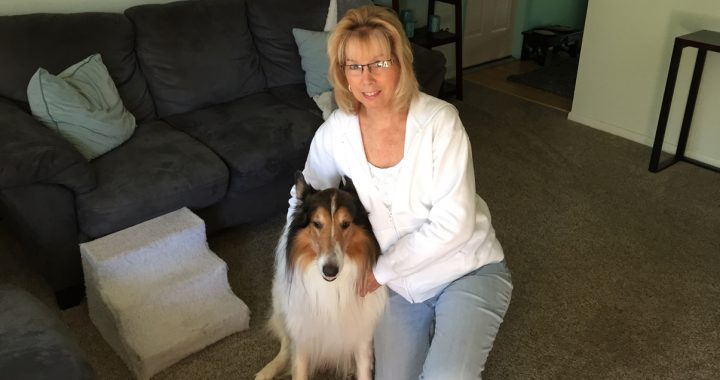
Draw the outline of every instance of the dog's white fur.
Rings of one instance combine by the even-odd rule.
[[[289,220],[275,250],[275,274],[272,291],[273,311],[269,326],[282,343],[278,355],[256,375],[255,380],[268,380],[287,373],[289,361],[293,380],[305,380],[318,366],[330,366],[345,374],[349,373],[354,359],[357,380],[371,380],[373,363],[372,340],[376,324],[383,311],[387,297],[386,289],[382,287],[364,297],[358,296],[356,288],[360,269],[351,259],[338,257],[342,262],[341,269],[335,281],[329,282],[322,278],[320,264],[310,265],[304,272],[296,266],[291,265],[294,271],[289,277],[286,262],[286,249]],[[335,254],[343,255],[337,247]]]

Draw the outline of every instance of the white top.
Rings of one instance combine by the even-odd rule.
[[[368,164],[370,168],[370,172],[374,185],[382,197],[383,202],[387,208],[391,208],[392,204],[392,199],[400,168],[402,161],[400,163],[388,168],[379,168],[369,163]]]
[[[386,207],[383,191],[376,187],[365,154],[357,116],[337,109],[318,130],[313,138],[303,174],[310,185],[318,189],[337,187],[344,174],[352,179],[361,201],[369,213],[369,218],[383,253],[373,271],[379,283],[385,284],[410,302],[421,302],[435,296],[450,282],[486,264],[501,261],[504,257],[500,243],[496,239],[487,205],[475,192],[475,183],[470,144],[468,137],[455,108],[446,102],[422,93],[411,104],[407,120],[402,165],[398,165],[394,189],[390,194],[392,207]],[[294,187],[291,191],[289,215],[293,212],[297,202]]]

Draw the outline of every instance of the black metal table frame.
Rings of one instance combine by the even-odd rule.
[[[686,157],[685,152],[699,87],[706,57],[708,51],[720,52],[720,33],[706,30],[700,31],[681,36],[675,38],[663,99],[650,160],[649,171],[658,172],[670,166],[679,161],[685,161],[711,170],[720,171],[720,169],[705,163]],[[682,123],[676,151],[673,157],[661,163],[660,158],[676,81],[677,73],[683,50],[687,47],[693,47],[698,49]]]

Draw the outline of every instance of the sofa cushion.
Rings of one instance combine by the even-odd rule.
[[[446,59],[442,52],[426,48],[416,44],[412,43],[411,46],[414,58],[413,66],[415,73],[417,79],[423,92],[435,96],[440,96],[440,92],[444,79],[446,71]]]
[[[327,54],[327,45],[330,32],[316,31],[310,31],[293,27],[293,33],[301,60],[301,66],[305,74],[305,81],[308,95],[312,97],[333,90],[328,77],[329,64]]]
[[[370,5],[374,5],[372,0],[337,0],[337,20],[341,19],[346,14],[348,10]]]
[[[51,129],[59,133],[73,144],[83,155],[86,159],[90,160],[111,150],[123,143],[132,135],[136,125],[134,116],[126,110],[114,84],[105,67],[99,54],[95,54],[68,68],[56,76],[41,68],[33,75],[28,86],[28,99],[34,116]]]
[[[337,24],[338,20],[342,19],[348,10],[365,6],[373,5],[373,1],[369,0],[330,0],[331,4],[327,17],[325,28],[326,31],[334,30]],[[333,14],[332,12],[333,7],[337,11]]]
[[[0,372],[5,379],[49,379],[88,380],[96,378],[94,371],[70,330],[60,319],[56,311],[49,308],[38,299],[25,290],[4,283],[0,288],[0,347]]]
[[[319,117],[322,117],[322,113],[312,98],[307,95],[305,84],[293,84],[291,85],[286,85],[267,89],[271,94],[280,100],[289,105],[309,111]]]
[[[96,175],[98,185],[93,191],[77,196],[77,206],[80,229],[91,239],[111,233],[172,211],[184,206],[192,209],[205,207],[218,201],[225,195],[228,182],[228,171],[222,160],[211,151],[191,137],[174,129],[166,123],[158,120],[139,125],[131,139],[118,148],[91,162]]]
[[[258,51],[262,68],[266,76],[268,87],[274,87],[283,85],[304,83],[305,76],[292,32],[293,28],[319,31],[323,29],[328,11],[329,0],[307,0],[303,1],[289,0],[248,0],[248,17],[250,29]]]
[[[135,24],[137,36],[137,52],[141,66],[147,78],[159,117],[185,112],[213,104],[223,103],[243,96],[261,91],[265,88],[265,78],[260,68],[259,59],[247,26],[245,2],[241,0],[190,0],[157,5],[141,5],[127,9],[125,13]]]
[[[229,191],[242,191],[260,186],[285,171],[290,177],[294,171],[302,168],[310,143],[315,131],[322,123],[322,119],[308,111],[287,105],[266,91],[246,97],[233,102],[166,118],[171,125],[191,135],[212,149],[227,163],[231,171]]]
[[[52,73],[58,73],[77,62],[93,54],[100,53],[126,107],[136,118],[139,122],[155,118],[155,109],[144,78],[140,72],[135,53],[135,35],[131,21],[121,14],[101,13],[76,13],[72,14],[38,14],[7,16],[0,16],[0,78],[0,95],[27,104],[27,85],[33,74],[41,67]]]
[[[92,190],[96,185],[96,179],[89,163],[69,142],[56,133],[48,129],[44,126],[31,115],[7,100],[0,98],[0,155],[0,188],[4,189],[36,183],[45,183],[58,184],[80,193]]]

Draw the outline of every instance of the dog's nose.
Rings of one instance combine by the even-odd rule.
[[[322,267],[323,276],[326,280],[330,281],[334,279],[337,275],[339,271],[339,269],[337,265],[333,264],[327,264]]]

